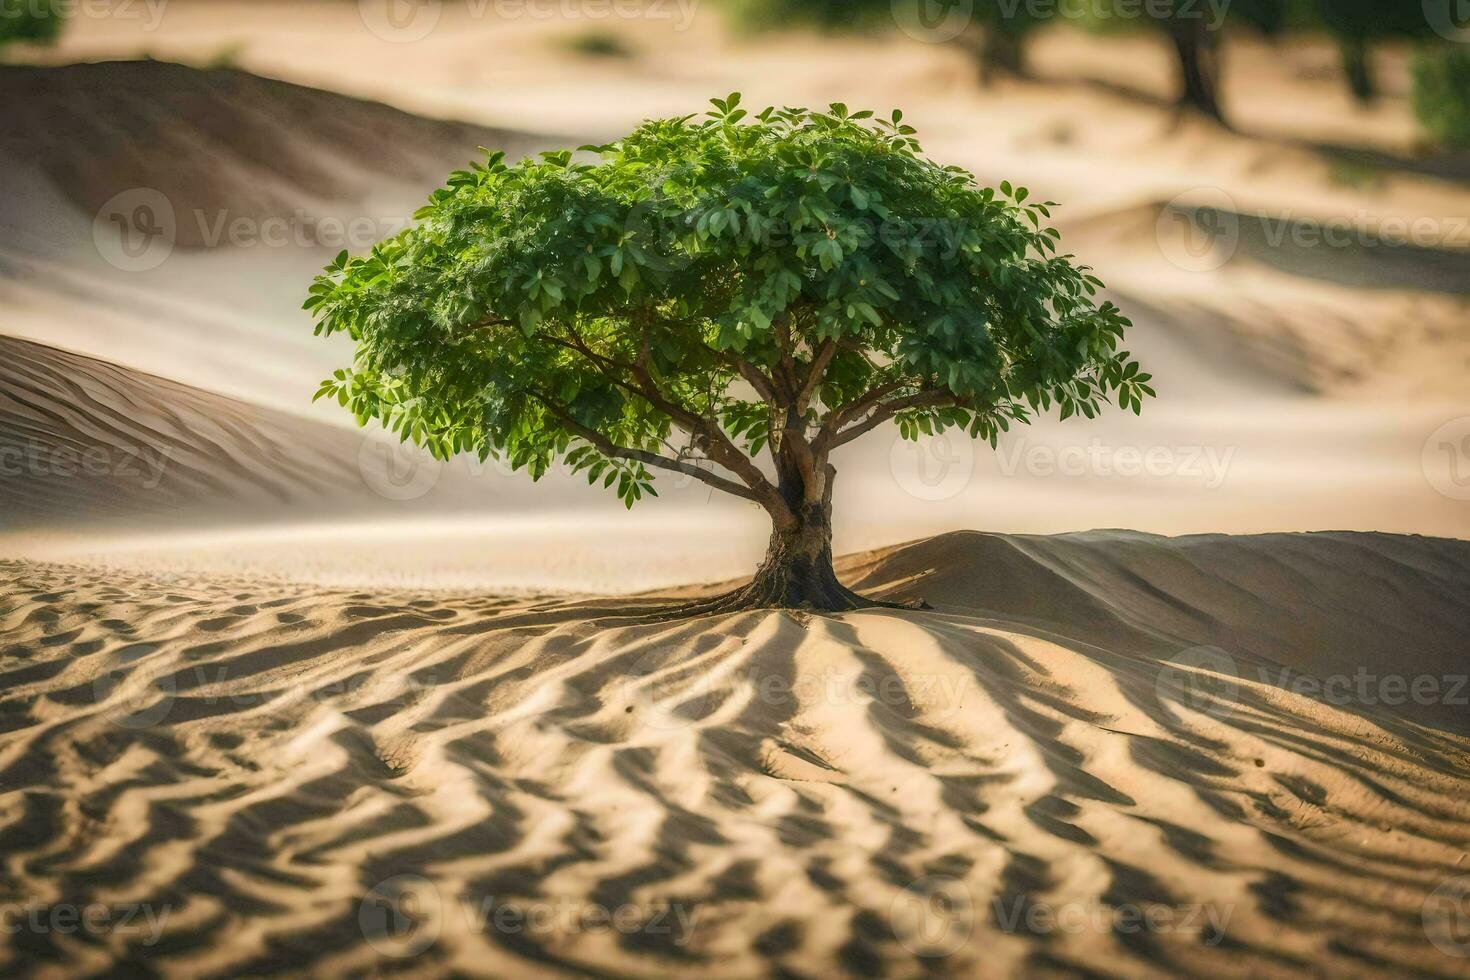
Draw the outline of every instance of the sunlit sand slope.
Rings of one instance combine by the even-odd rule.
[[[175,525],[192,515],[211,519],[292,508],[299,512],[323,511],[369,497],[356,463],[360,437],[345,431],[43,345],[0,336],[0,529],[166,516]]]
[[[159,192],[175,209],[174,243],[186,248],[210,245],[224,223],[293,217],[299,208],[310,219],[336,203],[353,203],[381,195],[384,184],[438,184],[448,161],[463,163],[476,154],[476,145],[491,145],[517,157],[536,144],[526,136],[480,126],[427,119],[378,104],[227,69],[204,71],[178,64],[139,61],[72,65],[59,68],[3,67],[0,78],[7,94],[0,153],[36,167],[87,214],[95,214],[117,193],[144,187]]]
[[[1267,660],[1323,677],[1355,661],[1405,677],[1461,672],[1470,544],[1355,534],[1182,541],[1107,534],[1053,539],[954,535],[849,560],[850,580],[897,597],[927,596],[934,610],[817,616],[773,611],[660,622],[620,615],[611,601],[353,593],[197,579],[149,580],[58,565],[0,562],[0,843],[8,901],[144,906],[153,918],[93,936],[25,928],[0,945],[3,970],[51,965],[73,973],[145,964],[170,976],[427,974],[709,976],[957,975],[1470,976],[1451,902],[1470,838],[1470,742],[1417,703],[1391,705],[1293,690],[1255,673]]]

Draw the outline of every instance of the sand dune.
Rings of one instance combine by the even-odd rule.
[[[1352,394],[1397,400],[1457,399],[1470,361],[1470,244],[1459,222],[1443,221],[1414,225],[1427,240],[1435,230],[1457,238],[1432,246],[1417,243],[1403,230],[1397,238],[1383,224],[1364,223],[1362,216],[1305,215],[1288,204],[1264,205],[1247,213],[1219,209],[1232,200],[1217,188],[1205,188],[1194,196],[1102,210],[1062,225],[1068,246],[1094,259],[1124,309],[1182,339],[1219,370],[1231,370],[1311,394]]]
[[[0,299],[9,309],[2,331],[287,411],[302,412],[317,381],[343,362],[344,348],[314,338],[300,306],[304,284],[343,247],[357,253],[400,229],[449,171],[480,155],[479,146],[495,147],[515,158],[548,146],[546,138],[491,127],[423,118],[387,106],[230,70],[204,70],[159,61],[125,61],[43,68],[0,65],[0,80],[9,96],[0,107],[0,161],[8,178],[0,191]]]
[[[172,527],[285,511],[302,514],[335,510],[370,497],[356,464],[360,439],[348,432],[237,401],[90,358],[20,340],[0,337],[0,495],[4,502],[0,530],[79,523],[134,522],[140,518],[166,516]]]
[[[232,69],[201,70],[178,64],[125,61],[49,68],[0,66],[0,82],[8,93],[0,135],[0,153],[41,169],[84,212],[95,215],[113,195],[137,188],[155,189],[173,206],[177,223],[174,243],[187,249],[208,245],[219,215],[256,222],[301,211],[320,219],[324,210],[365,201],[381,195],[385,182],[438,186],[450,161],[463,164],[482,144],[505,150],[514,158],[542,145],[520,133],[415,116],[384,105],[268,79]],[[201,212],[205,221],[189,220]]]
[[[1283,686],[1261,668],[1289,666],[1324,680],[1352,660],[1395,673],[1462,671],[1470,544],[1368,534],[1181,539],[1106,533],[1054,539],[959,534],[848,559],[851,580],[894,597],[927,595],[935,610],[817,616],[768,611],[686,622],[627,619],[610,600],[343,592],[182,577],[142,579],[68,566],[3,562],[0,725],[0,840],[17,889],[46,903],[144,903],[155,921],[88,939],[37,931],[4,948],[5,969],[150,967],[170,976],[293,974],[757,976],[888,972],[893,975],[1470,976],[1435,891],[1463,870],[1470,833],[1470,743],[1460,716]]]
[[[878,435],[845,451],[837,491],[838,541],[857,548],[968,524],[1033,530],[1124,523],[1171,531],[1354,526],[1465,535],[1464,502],[1433,488],[1425,441],[1466,410],[1465,229],[1441,218],[1426,246],[1299,247],[1299,222],[1464,215],[1463,166],[1402,156],[1416,138],[1396,52],[1378,110],[1348,109],[1326,45],[1231,45],[1230,132],[1169,117],[1169,53],[1158,43],[1047,35],[1033,53],[1043,83],[976,89],[970,56],[956,47],[889,38],[735,37],[716,16],[597,23],[629,43],[625,60],[578,56],[558,19],[482,17],[455,3],[421,45],[397,44],[370,29],[371,4],[172,3],[148,50],[202,64],[225,51],[253,71],[333,89],[151,61],[0,70],[0,306],[0,356],[0,530],[6,530],[0,579],[0,974],[625,976],[1470,976],[1463,919],[1470,846],[1470,543],[1444,539],[1339,533],[1164,538],[1122,530],[1051,536],[957,533],[845,558],[843,574],[860,589],[934,608],[833,616],[770,611],[684,621],[627,615],[628,600],[566,595],[569,580],[625,591],[744,568],[761,545],[760,515],[678,487],[632,519],[563,472],[534,487],[490,468],[391,500],[363,469],[362,434],[295,415],[346,350],[311,337],[300,293],[337,248],[326,221],[359,218],[386,235],[481,144],[520,154],[547,144],[529,133],[425,118],[335,92],[378,97],[418,111],[606,139],[644,117],[698,111],[707,95],[741,88],[749,103],[903,105],[935,157],[1060,200],[1065,245],[1098,268],[1137,325],[1129,338],[1162,395],[1144,416],[1041,423],[975,456],[969,442],[905,446]],[[53,60],[138,56],[137,26],[122,17],[75,17]],[[1057,473],[1055,452],[1092,442],[1107,461],[1163,449],[1168,473]],[[7,928],[69,907],[129,915],[107,928]],[[173,222],[158,266],[140,260],[163,201]],[[436,511],[468,488],[483,523]],[[1186,462],[1212,452],[1222,465],[1202,479]],[[1371,143],[1344,167],[1338,141]],[[1229,210],[1200,222],[1200,193]],[[265,222],[284,220],[284,242],[262,241]]]

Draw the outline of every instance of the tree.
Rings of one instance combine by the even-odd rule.
[[[1226,5],[1193,0],[1152,0],[1140,7],[1137,3],[1121,4],[1116,0],[1088,0],[1074,6],[1077,18],[1095,30],[1107,30],[1115,26],[1136,25],[1141,12],[1170,44],[1175,61],[1178,80],[1177,104],[1182,108],[1200,113],[1218,122],[1226,122],[1219,94],[1222,69],[1222,36],[1227,29],[1242,25],[1270,38],[1277,37],[1292,19],[1291,0],[1234,0]]]
[[[793,23],[805,23],[827,30],[866,30],[897,25],[912,37],[938,42],[953,42],[966,45],[978,62],[981,81],[987,84],[999,76],[1022,76],[1026,75],[1025,42],[1032,33],[1055,15],[1054,5],[1028,3],[1023,0],[967,0],[959,5],[931,0],[731,0],[741,21],[760,29],[785,27]]]
[[[50,43],[59,36],[63,21],[63,12],[59,0],[0,0],[0,49],[11,42]]]
[[[1029,74],[1025,51],[1026,41],[1052,16],[1018,0],[992,0],[980,3],[977,9],[981,30],[977,54],[982,82],[988,84],[997,74],[1023,78]],[[929,0],[914,0],[923,4]]]
[[[1409,3],[1378,0],[1316,0],[1318,14],[1339,45],[1345,78],[1354,97],[1360,104],[1369,104],[1377,98],[1378,88],[1371,60],[1371,46],[1374,41],[1393,38],[1417,38],[1427,36],[1433,30],[1430,20],[1431,6],[1443,0]]]
[[[1174,49],[1180,76],[1179,104],[1183,107],[1195,110],[1217,121],[1225,120],[1218,96],[1220,68],[1220,54],[1218,31],[1211,28],[1203,18],[1202,7],[1188,0],[1174,0],[1170,4],[1171,14],[1160,21]]]
[[[892,420],[906,439],[957,427],[994,444],[1001,431],[1051,409],[1093,417],[1110,397],[1138,412],[1150,379],[1118,344],[1129,322],[1111,302],[1097,300],[1098,279],[1056,251],[1057,232],[1045,225],[1052,203],[1029,203],[1026,188],[980,188],[966,171],[929,162],[899,110],[883,121],[834,103],[827,112],[768,108],[749,118],[734,93],[697,122],[693,116],[646,122],[620,141],[592,148],[600,163],[580,163],[566,150],[508,166],[499,152],[454,174],[416,215],[417,224],[355,259],[343,252],[313,284],[306,302],[322,334],[348,333],[357,344],[353,367],[337,371],[317,392],[446,458],[458,452],[497,457],[539,479],[557,458],[632,504],[653,489],[654,470],[674,472],[762,507],[773,522],[769,549],[752,583],[705,605],[710,610],[790,605],[840,610],[870,604],[839,584],[832,567],[833,451]]]
[[[1447,45],[1419,52],[1412,63],[1413,87],[1412,100],[1417,116],[1435,141],[1446,148],[1454,150],[1470,149],[1470,52],[1460,45]]]
[[[1105,31],[1136,27],[1141,15],[1168,41],[1174,57],[1178,81],[1176,101],[1180,108],[1197,112],[1218,122],[1224,122],[1224,114],[1219,97],[1221,66],[1221,35],[1228,24],[1239,21],[1264,32],[1272,28],[1282,0],[1238,0],[1225,6],[1193,0],[1153,0],[1141,6],[1136,3],[1121,3],[1117,0],[1091,0],[1075,5],[1076,17],[1092,30]]]

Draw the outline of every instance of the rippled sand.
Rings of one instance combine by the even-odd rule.
[[[201,578],[160,579],[41,563],[0,562],[0,850],[7,907],[111,909],[111,929],[21,928],[6,939],[0,969],[95,973],[134,965],[172,976],[433,974],[706,976],[1069,974],[1287,976],[1470,975],[1450,914],[1470,837],[1470,748],[1464,708],[1364,705],[1287,684],[1284,669],[1331,677],[1335,652],[1380,673],[1463,674],[1470,545],[1433,539],[1351,534],[1177,539],[1119,533],[1037,539],[959,533],[847,560],[846,576],[860,587],[897,598],[928,597],[934,610],[817,615],[771,611],[689,620],[627,616],[627,600],[359,593]]]

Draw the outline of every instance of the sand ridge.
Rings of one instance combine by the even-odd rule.
[[[0,717],[0,834],[8,879],[35,902],[136,902],[164,911],[156,943],[143,929],[87,941],[35,933],[8,948],[9,969],[46,964],[97,970],[144,963],[166,975],[317,974],[617,975],[741,977],[784,973],[1202,975],[1470,975],[1466,962],[1430,944],[1423,911],[1438,887],[1462,872],[1470,829],[1470,738],[1425,724],[1422,712],[1322,701],[1180,653],[1187,627],[1231,634],[1275,645],[1279,663],[1318,657],[1301,639],[1343,611],[1296,593],[1294,630],[1239,601],[1250,553],[1338,566],[1440,610],[1360,642],[1386,660],[1397,643],[1431,647],[1463,610],[1466,544],[1352,534],[1185,548],[1117,535],[1056,541],[955,535],[851,559],[849,579],[898,597],[922,590],[937,609],[821,616],[771,611],[692,620],[628,619],[614,600],[356,592],[103,573],[77,567],[5,561]],[[1134,585],[1117,603],[1075,601],[1057,576],[1085,583],[1087,566]],[[1147,580],[1177,563],[1190,550],[1194,576],[1168,595]],[[588,910],[622,911],[623,929],[588,926]],[[1154,916],[1148,930],[1119,925],[1119,913]]]
[[[0,336],[0,495],[5,503],[0,529],[134,520],[143,515],[165,516],[176,527],[186,526],[190,517],[212,521],[289,508],[298,514],[324,510],[369,496],[355,462],[360,439],[348,432],[40,344]]]

